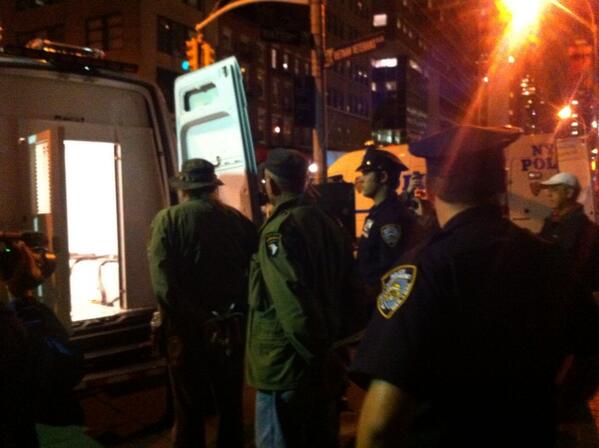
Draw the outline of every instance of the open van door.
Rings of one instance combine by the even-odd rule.
[[[240,68],[234,56],[207,67],[178,77],[175,83],[175,100],[178,159],[180,168],[187,159],[200,158],[208,160],[216,166],[216,173],[225,185],[219,188],[219,197],[225,203],[239,210],[255,222],[259,220],[260,212],[258,201],[257,169],[247,110],[247,105]]]

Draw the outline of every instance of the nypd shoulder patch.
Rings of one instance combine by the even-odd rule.
[[[281,234],[275,233],[277,234],[272,234],[266,235],[265,240],[266,250],[269,257],[276,257],[280,251],[281,239]]]
[[[388,224],[381,227],[381,236],[383,240],[387,245],[391,247],[395,247],[399,241],[401,237],[401,227],[397,224]]]
[[[387,273],[381,278],[382,286],[382,291],[377,298],[377,308],[380,314],[389,320],[394,314],[407,300],[413,288],[417,274],[417,267],[414,265],[400,265]]]

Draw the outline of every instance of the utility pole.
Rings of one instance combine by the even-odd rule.
[[[325,183],[327,176],[327,167],[326,148],[327,144],[326,127],[325,83],[324,62],[324,47],[325,43],[323,22],[325,17],[323,0],[309,0],[311,33],[313,40],[313,44],[311,50],[311,69],[312,75],[315,81],[315,126],[312,131],[312,139],[313,161],[316,163],[318,170],[316,174],[316,183]]]

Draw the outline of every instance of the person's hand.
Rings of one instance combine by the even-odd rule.
[[[18,253],[17,264],[11,277],[6,282],[9,290],[14,297],[24,297],[28,291],[41,283],[44,277],[39,266],[36,254],[22,241],[17,241],[12,248]]]

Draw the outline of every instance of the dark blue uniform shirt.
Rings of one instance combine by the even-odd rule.
[[[397,261],[399,257],[411,247],[420,235],[419,228],[416,215],[401,202],[397,194],[393,192],[381,203],[372,207],[365,221],[359,241],[357,258],[359,271],[363,280],[370,284],[378,284],[381,276]]]
[[[419,399],[421,406],[409,434],[409,447],[552,446],[554,379],[566,353],[595,351],[599,342],[597,308],[590,298],[572,291],[555,248],[503,218],[498,207],[484,206],[469,209],[457,215],[421,249],[407,255],[383,277],[384,287],[377,299],[377,306],[352,367],[353,379],[365,385],[371,379],[380,379],[393,384]]]

